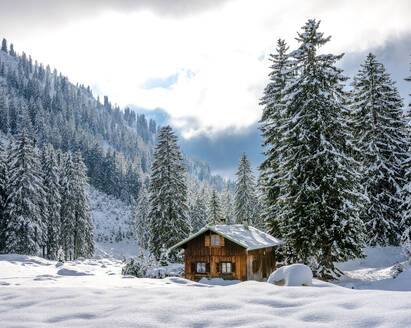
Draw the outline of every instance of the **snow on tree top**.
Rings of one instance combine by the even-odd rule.
[[[241,224],[235,224],[233,225],[218,225],[206,226],[196,233],[192,235],[186,239],[178,243],[171,248],[172,249],[178,248],[185,244],[189,241],[202,234],[207,231],[211,231],[218,234],[235,243],[247,249],[248,251],[258,249],[276,246],[280,245],[283,243],[281,240],[274,237],[262,231],[251,226],[246,227]]]

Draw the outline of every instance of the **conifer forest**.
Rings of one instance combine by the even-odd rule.
[[[17,315],[11,314],[18,306],[6,311],[4,290],[14,283],[23,285],[15,298],[27,298],[23,288],[39,288],[33,297],[42,314],[43,300],[52,297],[46,287],[71,286],[78,291],[64,290],[63,299],[92,300],[88,289],[102,290],[101,303],[76,314],[71,305],[63,310],[57,299],[59,317],[31,318],[34,326],[114,327],[161,327],[275,327],[317,327],[321,326],[364,327],[411,327],[410,297],[395,293],[411,291],[411,59],[411,48],[405,56],[410,64],[393,73],[376,46],[362,53],[349,48],[337,53],[343,41],[329,34],[330,20],[307,19],[275,40],[254,66],[247,68],[232,58],[234,68],[221,66],[247,86],[256,105],[251,116],[259,118],[242,140],[258,134],[260,146],[251,150],[246,142],[234,141],[236,159],[225,145],[244,127],[234,125],[246,116],[234,99],[218,99],[234,117],[227,129],[221,131],[200,119],[204,108],[192,108],[192,116],[184,116],[184,110],[166,120],[132,104],[120,106],[97,87],[73,82],[68,76],[33,57],[8,37],[1,35],[0,62],[0,325],[4,319],[7,327],[18,326]],[[185,68],[163,80],[157,72],[141,89],[142,104],[151,90],[160,102],[202,74],[199,70]],[[185,10],[194,17],[206,7],[191,4],[177,13],[153,9],[140,18],[146,23],[158,16],[171,24],[181,15],[181,25],[186,26]],[[182,92],[178,95],[199,103],[211,94],[225,97],[225,91],[213,92],[211,72],[203,79],[211,84],[198,96]],[[134,308],[121,313],[112,307],[114,297],[119,300],[123,297]],[[216,169],[218,163],[228,159],[231,171]],[[206,160],[197,156],[213,147],[215,152]],[[221,53],[238,39],[221,41]],[[375,311],[387,314],[381,317],[369,310],[371,297],[375,302]],[[126,61],[130,56],[117,45],[118,56]],[[400,83],[408,86],[408,95],[399,86],[398,71],[403,72]],[[249,80],[256,76],[265,81],[263,87]],[[34,278],[28,284],[22,270],[28,270]],[[166,42],[161,56],[173,55]],[[244,53],[258,50],[244,44]],[[383,301],[388,294],[391,301],[387,308]],[[287,307],[292,307],[296,312],[286,316]],[[185,28],[175,30],[182,34],[191,32]],[[266,70],[255,69],[262,61]],[[189,149],[190,138],[198,143]],[[169,106],[185,106],[176,101]],[[221,121],[228,115],[221,110]],[[213,35],[211,22],[207,29]],[[161,58],[157,52],[152,60]]]

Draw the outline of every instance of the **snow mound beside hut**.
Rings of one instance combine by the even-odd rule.
[[[266,282],[278,285],[291,286],[312,286],[312,281],[313,275],[311,269],[307,266],[303,264],[291,264],[293,265],[284,266],[279,268],[271,274]]]

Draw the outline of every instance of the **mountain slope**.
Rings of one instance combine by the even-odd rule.
[[[21,56],[9,51],[0,51],[0,131],[11,137],[24,129],[41,145],[50,143],[56,148],[72,152],[80,150],[88,170],[90,184],[99,190],[127,202],[133,202],[137,197],[142,184],[148,184],[149,173],[158,126],[153,119],[147,120],[145,116],[127,108],[123,111],[110,103],[108,97],[104,97],[103,101],[94,97],[90,88],[83,85],[74,85],[64,76],[56,71],[35,62],[23,52]],[[211,174],[208,164],[193,160],[186,156],[188,172],[199,181],[205,180],[221,189],[224,182],[222,178]]]

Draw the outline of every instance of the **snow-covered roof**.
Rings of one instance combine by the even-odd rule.
[[[186,239],[178,243],[170,248],[173,249],[179,247],[191,240],[207,231],[211,231],[218,234],[235,243],[249,250],[253,250],[258,249],[276,246],[282,244],[282,241],[262,231],[251,226],[246,227],[241,224],[236,224],[234,225],[220,225],[206,226],[196,233],[190,236]]]

